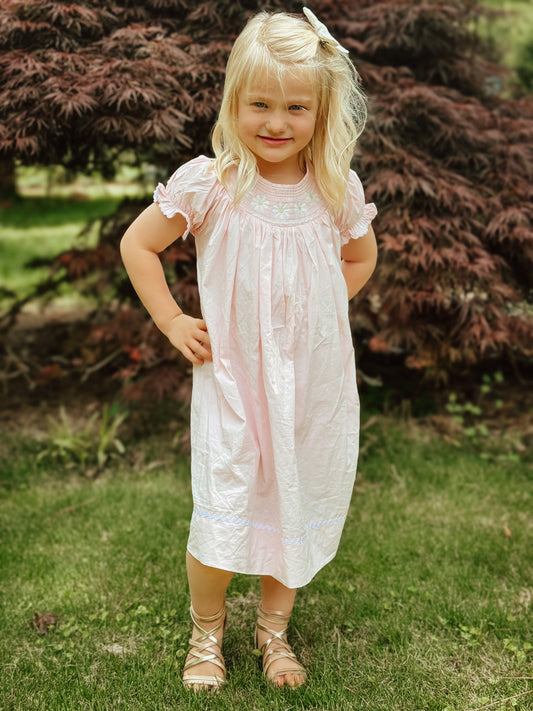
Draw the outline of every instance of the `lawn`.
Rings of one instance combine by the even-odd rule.
[[[298,691],[274,690],[264,681],[252,649],[252,628],[258,597],[258,579],[238,575],[228,590],[229,623],[224,650],[229,672],[228,685],[219,696],[195,696],[181,687],[180,671],[186,651],[189,628],[184,556],[191,506],[188,458],[178,451],[171,436],[123,437],[127,453],[110,459],[101,476],[88,478],[73,455],[57,458],[44,423],[40,436],[5,432],[0,436],[0,663],[0,707],[3,711],[216,709],[277,710],[465,711],[469,709],[525,709],[533,707],[533,678],[531,662],[532,545],[532,468],[526,452],[521,459],[482,458],[472,447],[445,440],[423,423],[373,416],[363,424],[360,471],[338,556],[298,595],[292,626],[292,644],[309,671],[309,683]],[[57,614],[57,623],[42,634],[31,623],[36,612]]]
[[[488,39],[498,50],[498,56],[504,66],[516,69],[524,61],[524,52],[527,45],[533,44],[533,7],[530,0],[482,0],[482,4],[488,8],[497,11],[496,15],[490,16],[482,20],[478,28],[484,38]]]
[[[2,297],[2,288],[23,297],[48,276],[49,268],[45,262],[73,246],[86,247],[95,246],[97,239],[97,230],[84,230],[90,221],[112,214],[125,196],[134,197],[143,194],[143,186],[124,169],[122,182],[105,182],[101,177],[80,175],[73,181],[64,184],[50,183],[52,177],[61,167],[42,169],[30,167],[20,167],[17,176],[17,186],[20,196],[12,205],[8,202],[0,205],[0,306]]]
[[[0,285],[21,297],[25,296],[48,276],[50,270],[46,262],[75,245],[82,246],[93,246],[96,240],[94,231],[82,238],[78,237],[88,221],[114,212],[121,199],[110,197],[104,197],[87,202],[76,202],[69,198],[53,197],[34,197],[24,199],[22,204],[14,209],[0,209]]]

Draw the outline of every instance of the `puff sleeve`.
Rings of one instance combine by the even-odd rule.
[[[153,198],[165,216],[170,218],[180,213],[187,221],[187,227],[182,237],[186,238],[190,232],[195,232],[202,224],[212,203],[212,194],[217,182],[215,173],[212,167],[212,160],[204,156],[200,156],[183,165],[170,177],[165,185],[159,183],[155,189]]]
[[[339,229],[341,238],[341,244],[344,245],[351,239],[356,239],[365,235],[369,228],[372,221],[377,213],[377,209],[374,203],[365,203],[365,199],[363,187],[360,180],[355,171],[350,170],[344,207],[337,220],[337,225]]]

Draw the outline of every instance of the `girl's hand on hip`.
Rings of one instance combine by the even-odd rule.
[[[182,313],[176,316],[172,319],[166,332],[168,339],[191,363],[201,365],[207,360],[212,361],[211,346],[206,324],[203,319],[198,319]]]

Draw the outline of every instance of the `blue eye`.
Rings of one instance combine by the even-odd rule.
[[[266,104],[265,102],[257,101],[258,102],[253,102],[252,106],[259,108],[266,108]]]
[[[289,110],[293,111],[294,110],[300,111],[298,110],[305,110],[305,107],[301,105],[291,105],[289,108]]]

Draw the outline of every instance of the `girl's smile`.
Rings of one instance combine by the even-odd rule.
[[[265,136],[259,136],[266,144],[271,145],[283,145],[287,143],[292,139],[288,138],[276,138]]]
[[[282,85],[276,78],[269,78],[259,87],[244,88],[239,95],[238,118],[237,119],[239,138],[256,157],[258,168],[262,177],[281,183],[299,182],[302,173],[299,155],[312,139],[315,130],[317,106],[315,95],[308,77],[302,74],[287,74],[283,79]]]

